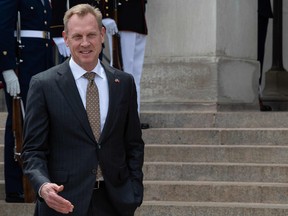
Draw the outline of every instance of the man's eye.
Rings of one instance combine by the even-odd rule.
[[[97,37],[97,34],[90,34],[89,33],[88,38],[92,38],[90,39]]]
[[[80,40],[81,38],[81,36],[73,36],[72,38],[75,40]]]

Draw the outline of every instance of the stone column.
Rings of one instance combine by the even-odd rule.
[[[146,54],[141,85],[141,110],[159,109],[172,110],[190,110],[199,109],[216,110],[221,107],[239,105],[254,105],[257,100],[257,94],[259,71],[259,65],[256,60],[257,50],[257,0],[149,0],[147,6],[147,18],[149,34],[147,40]]]
[[[272,107],[272,110],[283,110],[288,111],[288,75],[287,71],[284,67],[284,61],[283,55],[285,48],[283,45],[283,29],[285,29],[283,23],[283,17],[286,18],[287,13],[286,9],[287,3],[283,6],[283,0],[273,0],[273,11],[274,15],[273,19],[272,36],[272,65],[265,75],[265,87],[263,93],[263,101]],[[284,32],[284,35],[287,35],[287,32]],[[282,15],[285,14],[285,16]]]

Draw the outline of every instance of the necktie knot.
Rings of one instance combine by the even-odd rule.
[[[86,72],[83,76],[90,81],[94,81],[96,74],[97,73],[91,72]]]

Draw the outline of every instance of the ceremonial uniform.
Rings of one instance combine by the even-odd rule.
[[[53,66],[52,51],[50,36],[51,9],[49,0],[0,0],[0,6],[1,10],[0,17],[0,30],[1,34],[0,47],[0,63],[1,79],[7,87],[5,80],[1,74],[6,71],[18,69],[18,79],[20,87],[20,95],[25,105],[27,93],[31,76],[32,76]],[[5,180],[6,202],[19,202],[23,200],[23,196],[22,175],[22,171],[18,163],[14,159],[14,140],[12,130],[12,98],[7,92],[5,87],[5,95],[8,114],[5,130],[5,158],[4,162],[5,174]],[[18,11],[20,12],[21,22],[21,42],[22,48],[18,53],[18,47],[16,37],[16,31],[17,15]],[[19,57],[22,61],[18,66],[16,63],[16,57]]]
[[[135,81],[137,93],[138,113],[140,113],[140,85],[145,54],[146,38],[148,33],[146,21],[145,16],[146,8],[145,8],[147,1],[143,0],[122,0],[118,12],[118,27],[120,35],[121,46],[121,50],[123,63],[123,70],[133,75]],[[148,124],[140,124],[143,129],[149,128]]]

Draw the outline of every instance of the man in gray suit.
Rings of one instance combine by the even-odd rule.
[[[105,31],[101,23],[102,16],[100,11],[87,4],[76,5],[66,12],[64,19],[64,30],[63,34],[66,44],[70,49],[72,57],[63,63],[33,77],[31,81],[27,99],[24,129],[24,143],[22,157],[24,164],[24,172],[29,178],[38,196],[36,204],[35,215],[46,216],[56,216],[66,214],[78,216],[133,216],[137,207],[141,205],[143,197],[143,175],[142,170],[144,154],[144,146],[137,109],[137,95],[134,81],[131,75],[102,64],[98,58],[104,41]],[[99,139],[95,137],[89,122],[86,110],[86,90],[88,82],[84,75],[92,72],[97,73],[94,82],[99,90],[101,134]],[[99,172],[99,166],[102,173],[101,177],[95,177]]]

